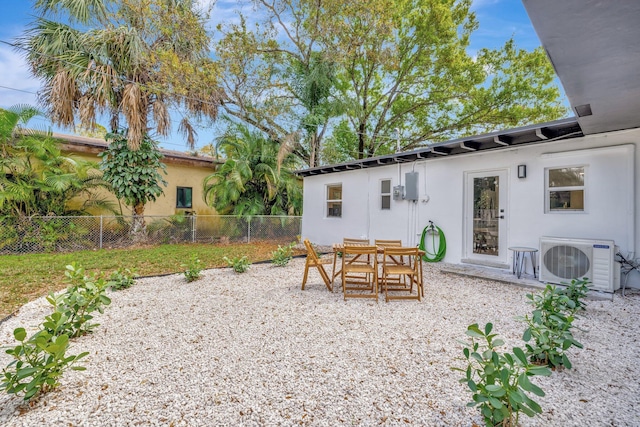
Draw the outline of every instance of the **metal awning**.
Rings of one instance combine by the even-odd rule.
[[[360,169],[439,158],[449,157],[483,151],[499,150],[531,144],[542,143],[560,139],[574,138],[584,136],[577,119],[576,117],[517,128],[475,136],[456,139],[450,141],[434,144],[427,147],[405,152],[369,158],[343,163],[299,170],[293,172],[302,177]]]

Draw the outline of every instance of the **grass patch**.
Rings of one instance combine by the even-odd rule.
[[[240,257],[246,255],[252,263],[271,259],[273,251],[277,249],[278,244],[270,242],[253,242],[249,244],[232,244],[215,246],[210,244],[165,245],[161,246],[120,249],[107,249],[92,251],[82,251],[70,253],[50,254],[6,255],[0,257],[0,320],[17,310],[21,306],[28,302],[53,292],[61,290],[67,287],[64,274],[65,266],[75,261],[88,272],[104,272],[106,277],[119,268],[128,268],[136,271],[137,275],[144,276],[183,272],[182,264],[194,254],[202,263],[203,268],[227,267],[223,257]]]

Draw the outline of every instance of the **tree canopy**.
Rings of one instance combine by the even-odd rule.
[[[151,127],[160,135],[167,135],[171,128],[170,108],[180,106],[197,118],[216,118],[222,94],[218,87],[218,68],[209,56],[209,38],[204,27],[208,11],[202,11],[195,0],[35,0],[35,8],[38,16],[17,43],[31,67],[32,73],[43,81],[44,87],[39,100],[48,108],[50,117],[55,124],[73,128],[77,121],[84,130],[93,127],[97,114],[104,113],[110,117],[110,130],[115,131],[123,127],[128,128],[128,144],[133,149],[137,149]],[[196,132],[191,120],[186,116],[179,124],[190,146],[194,146]]]
[[[100,164],[104,180],[110,183],[117,198],[124,200],[127,205],[132,207],[133,215],[132,234],[144,238],[146,234],[146,225],[144,219],[145,204],[150,201],[155,201],[163,192],[161,185],[167,186],[167,182],[163,178],[161,172],[166,173],[166,167],[161,161],[163,155],[159,150],[156,143],[146,135],[139,145],[137,150],[133,150],[128,146],[126,133],[110,133],[105,137],[109,143],[109,147],[98,155],[103,159]]]
[[[239,22],[219,26],[223,36],[217,46],[226,98],[223,108],[230,115],[260,130],[281,145],[293,140],[291,151],[310,166],[337,160],[333,155],[361,158],[394,152],[398,135],[402,149],[406,150],[448,139],[559,118],[565,114],[551,64],[541,48],[529,52],[518,48],[513,40],[507,40],[501,49],[482,49],[473,55],[469,52],[470,40],[478,25],[469,0],[372,0],[365,2],[290,0],[254,0],[254,5],[264,19],[251,26],[246,15]]]
[[[302,208],[302,187],[299,179],[290,172],[295,159],[292,155],[280,152],[278,143],[266,137],[259,131],[251,131],[246,125],[231,125],[226,134],[218,139],[217,151],[223,154],[226,160],[214,173],[205,178],[204,185],[205,200],[221,214],[230,214],[243,216],[264,215],[300,215]]]

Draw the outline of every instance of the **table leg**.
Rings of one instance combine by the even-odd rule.
[[[517,251],[516,254],[516,259],[517,267],[516,265],[517,273],[516,271],[518,280],[519,279],[521,278],[522,270],[524,262],[524,257],[525,253]]]

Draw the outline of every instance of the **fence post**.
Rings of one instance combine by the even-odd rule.
[[[100,215],[100,226],[99,245],[99,249],[102,249],[103,243],[103,215]]]
[[[196,241],[196,217],[195,212],[191,215],[192,227],[192,243],[195,243]]]
[[[251,217],[247,218],[248,228],[248,236],[247,243],[250,243],[251,237]]]

